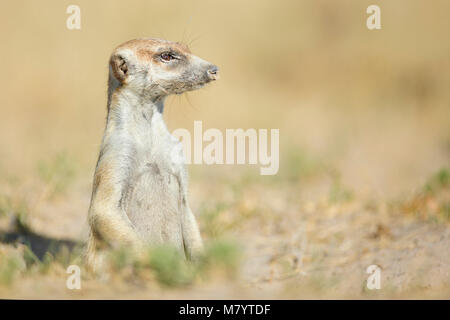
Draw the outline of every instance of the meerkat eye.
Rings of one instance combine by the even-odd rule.
[[[176,56],[171,52],[165,52],[160,55],[161,59],[165,62],[172,61],[170,60],[176,59]]]

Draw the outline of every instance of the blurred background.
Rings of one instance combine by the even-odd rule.
[[[315,278],[341,278],[338,272],[359,273],[353,294],[360,294],[365,268],[362,259],[383,259],[386,269],[391,258],[404,254],[406,261],[410,261],[411,234],[419,234],[419,238],[436,237],[442,242],[424,241],[446,261],[436,260],[431,287],[448,277],[449,218],[448,170],[450,163],[450,26],[448,1],[377,0],[239,1],[214,2],[210,1],[29,1],[4,2],[0,5],[2,73],[0,79],[1,107],[0,128],[0,229],[9,229],[11,215],[23,215],[33,231],[54,238],[84,239],[92,179],[106,117],[106,86],[109,54],[121,42],[140,37],[156,37],[187,43],[193,53],[219,66],[221,79],[204,89],[167,99],[165,117],[170,129],[185,128],[193,132],[193,120],[203,120],[203,128],[255,128],[280,129],[280,170],[276,176],[259,176],[259,166],[222,166],[190,165],[192,208],[199,217],[206,240],[223,234],[250,244],[242,267],[250,282],[261,285],[290,268],[308,270],[313,287],[329,288],[331,281],[324,284]],[[381,7],[381,30],[368,30],[366,7],[375,3]],[[81,30],[68,30],[66,9],[72,3],[81,8]],[[31,295],[35,291],[17,286],[18,296]],[[322,276],[325,266],[332,267],[337,274]],[[257,251],[258,240],[267,245],[267,252]],[[393,249],[381,257],[377,252],[381,247]],[[374,237],[373,243],[364,248],[367,235]],[[439,190],[430,195],[428,189]],[[286,243],[293,243],[286,252]]]

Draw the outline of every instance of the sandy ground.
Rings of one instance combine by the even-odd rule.
[[[450,246],[450,231],[447,218],[441,210],[449,201],[448,180],[433,193],[425,197],[424,184],[435,184],[435,175],[415,180],[416,187],[391,198],[385,194],[395,194],[396,186],[381,191],[376,189],[379,179],[393,179],[388,175],[373,175],[375,184],[357,189],[357,184],[351,185],[355,168],[363,172],[371,169],[357,162],[346,176],[347,161],[353,161],[353,148],[367,148],[363,145],[353,144],[346,156],[335,163],[343,163],[340,177],[325,164],[318,165],[315,172],[292,179],[288,174],[298,175],[296,169],[305,161],[295,158],[294,172],[280,170],[280,176],[269,177],[259,176],[257,168],[244,167],[198,166],[191,167],[191,203],[196,210],[206,242],[218,237],[234,240],[242,252],[237,274],[232,279],[220,273],[205,279],[199,279],[187,287],[166,288],[153,279],[129,278],[119,275],[105,282],[91,277],[83,279],[81,291],[72,291],[65,288],[67,265],[53,263],[49,273],[20,273],[9,287],[0,287],[1,297],[34,298],[288,298],[449,298]],[[66,194],[42,200],[30,201],[37,204],[27,220],[35,234],[57,242],[64,239],[81,243],[86,235],[86,213],[89,203],[90,179],[76,180]],[[389,157],[383,165],[389,173],[397,169],[398,175],[407,174],[410,170],[426,172],[429,164],[417,158],[405,169],[402,162]],[[366,286],[368,275],[366,269],[371,265],[377,265],[381,270],[381,290],[369,290]],[[411,149],[424,148],[433,153],[431,140],[424,141],[423,136]],[[364,135],[368,135],[373,143],[377,143],[372,134],[365,128],[357,140],[364,141]],[[3,231],[10,230],[9,216],[1,218]],[[1,245],[12,249],[16,242]],[[214,220],[208,219],[208,213],[214,212]],[[402,179],[404,184],[415,179]],[[383,140],[387,133],[377,135]]]
[[[383,29],[371,32],[365,25],[367,1],[286,0],[275,5],[272,0],[212,2],[189,0],[172,3],[144,1],[78,1],[82,12],[82,30],[66,30],[66,3],[29,1],[3,3],[0,11],[3,65],[0,87],[2,98],[0,124],[0,298],[120,299],[173,298],[450,298],[450,180],[450,55],[448,1],[380,1]],[[90,198],[91,184],[105,120],[107,63],[112,48],[124,41],[145,35],[186,42],[194,53],[220,66],[221,79],[205,89],[168,99],[164,113],[170,130],[185,128],[192,132],[194,120],[202,120],[204,128],[280,129],[280,168],[275,176],[259,176],[259,166],[190,165],[190,204],[199,221],[206,244],[221,239],[234,242],[240,254],[235,272],[214,267],[208,275],[196,277],[189,285],[166,287],[151,272],[136,275],[128,267],[104,280],[83,273],[82,290],[68,290],[66,267],[75,262],[63,248],[72,248],[84,241],[87,233],[86,219]],[[371,264],[381,269],[381,290],[370,290],[365,286]],[[26,244],[30,245],[38,260],[30,268]],[[9,258],[18,256],[19,263],[9,264]]]

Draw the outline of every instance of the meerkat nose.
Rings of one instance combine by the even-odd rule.
[[[219,68],[217,66],[214,66],[210,67],[207,71],[208,78],[211,80],[215,80],[218,79],[218,74]]]

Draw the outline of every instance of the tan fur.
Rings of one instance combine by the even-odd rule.
[[[187,202],[187,173],[182,161],[183,155],[179,151],[180,144],[168,131],[162,116],[165,96],[199,88],[217,78],[217,67],[191,54],[190,50],[183,44],[157,39],[137,39],[126,42],[115,49],[110,58],[110,72],[108,84],[108,117],[93,181],[93,189],[88,218],[90,229],[89,238],[86,248],[86,262],[93,270],[98,270],[103,264],[103,251],[109,247],[125,246],[141,254],[145,246],[169,244],[184,251],[188,258],[194,258],[202,249],[202,242],[196,220]]]

